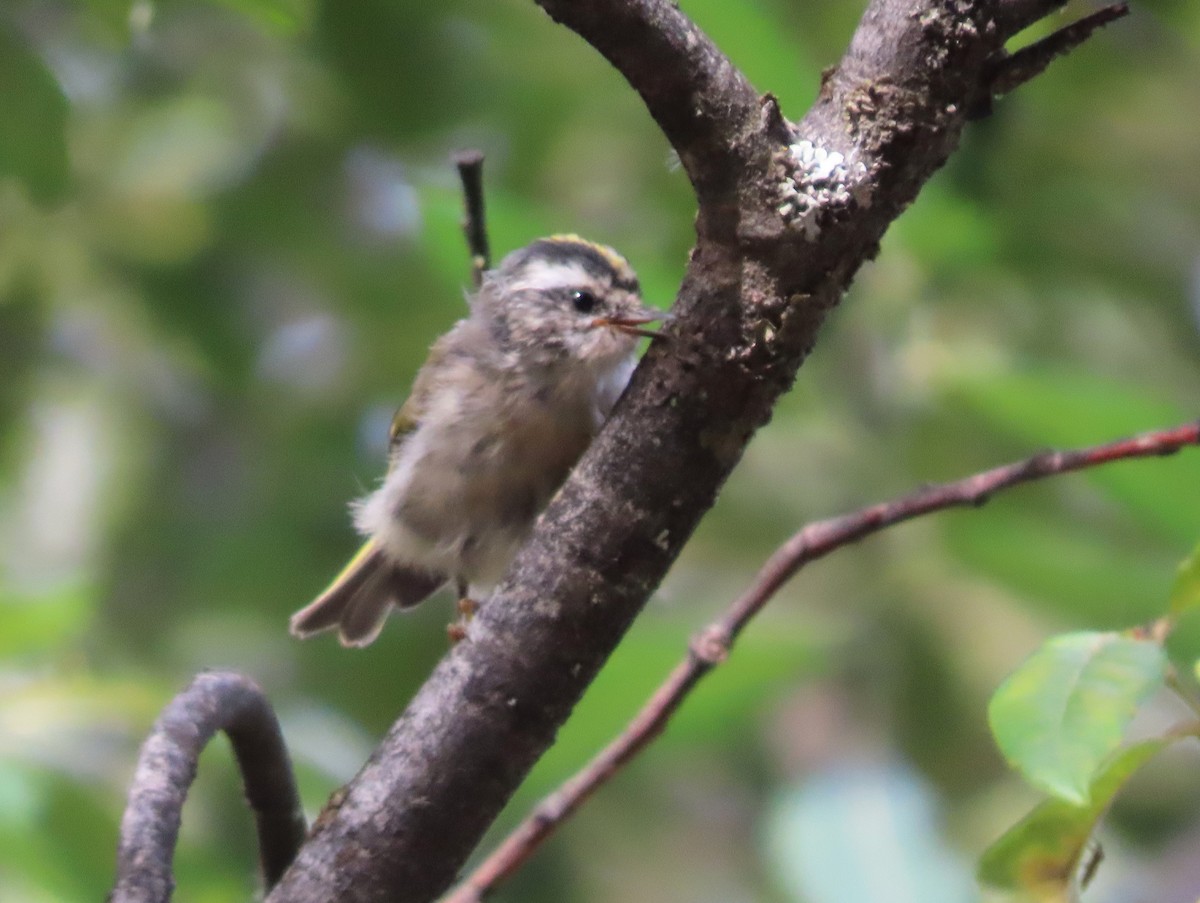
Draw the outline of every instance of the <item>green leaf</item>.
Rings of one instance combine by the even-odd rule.
[[[0,23],[0,177],[14,176],[21,181],[37,201],[51,201],[61,196],[68,182],[68,165],[65,132],[68,104],[57,83],[38,57],[19,36]]]
[[[1078,632],[1052,638],[1003,683],[991,700],[988,719],[1001,751],[1032,785],[1074,804],[1086,804],[1097,770],[1119,746],[1126,728],[1139,705],[1164,683],[1167,656],[1157,644],[1113,633]]]
[[[1131,776],[1148,760],[1172,741],[1157,737],[1121,750],[1101,770],[1089,788],[1088,803],[1078,804],[1059,799],[1050,799],[1041,803],[991,845],[982,855],[978,872],[980,881],[998,888],[1031,892],[1035,899],[1067,899],[1066,891],[1076,876],[1090,836],[1116,794]]]
[[[1178,567],[1176,578],[1169,597],[1169,611],[1174,617],[1200,607],[1200,544],[1198,544],[1189,557],[1185,559]]]
[[[1200,608],[1189,608],[1172,617],[1169,632],[1164,639],[1164,647],[1171,662],[1178,670],[1178,675],[1181,679],[1192,672],[1194,664],[1200,661]]]

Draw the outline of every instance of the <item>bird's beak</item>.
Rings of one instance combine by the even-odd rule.
[[[634,315],[595,318],[590,325],[596,327],[607,326],[628,334],[654,339],[666,338],[660,333],[638,328],[646,324],[673,319],[670,314],[647,307],[640,307]]]

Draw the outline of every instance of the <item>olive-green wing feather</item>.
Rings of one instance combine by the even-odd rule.
[[[345,610],[354,596],[361,588],[377,565],[378,548],[374,540],[367,540],[349,562],[312,603],[294,614],[290,621],[290,630],[293,635],[303,638],[339,625]]]
[[[419,426],[421,414],[420,404],[415,391],[396,412],[391,423],[389,433],[389,448],[394,449],[411,433]]]
[[[409,396],[393,417],[389,433],[389,447],[392,451],[409,435],[417,429],[424,415],[439,374],[440,364],[445,352],[445,344],[449,336],[444,336],[432,346],[425,362],[418,372]]]
[[[410,608],[434,592],[446,581],[446,577],[397,565],[388,559],[373,540],[368,540],[325,590],[311,603],[291,617],[290,630],[295,637],[304,638],[337,627],[342,645],[360,647],[370,644],[378,635],[391,607]]]

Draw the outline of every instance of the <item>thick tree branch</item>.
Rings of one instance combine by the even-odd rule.
[[[900,498],[838,517],[808,524],[776,550],[747,589],[718,620],[714,621],[694,639],[684,660],[679,663],[620,735],[576,774],[538,804],[530,815],[442,903],[478,903],[518,870],[565,821],[659,735],[699,681],[727,658],[737,637],[757,613],[804,566],[856,541],[911,519],[953,507],[980,507],[995,493],[1029,482],[1123,460],[1171,454],[1186,446],[1200,445],[1200,421],[1080,450],[1045,453],[946,484],[925,487]]]
[[[844,58],[825,80],[818,101],[795,130],[788,127],[771,97],[759,98],[730,62],[669,0],[541,0],[542,7],[594,44],[630,81],[679,153],[698,196],[697,240],[667,333],[673,340],[652,345],[611,420],[541,518],[503,583],[477,614],[468,637],[446,656],[356,778],[329,806],[269,901],[429,901],[446,889],[480,837],[543,751],[681,548],[780,395],[789,388],[825,317],[888,226],[953,150],[990,63],[1003,49],[992,0],[872,0]]]
[[[195,777],[200,753],[217,731],[224,731],[229,737],[242,777],[246,799],[255,816],[265,888],[271,888],[291,862],[304,839],[306,827],[287,752],[275,716],[260,688],[242,675],[225,672],[202,673],[165,708],[142,748],[120,830],[117,879],[109,898],[112,903],[166,903],[173,891],[172,863],[186,795]]]

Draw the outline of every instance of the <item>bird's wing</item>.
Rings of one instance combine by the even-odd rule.
[[[407,399],[394,415],[389,432],[389,450],[394,452],[399,445],[413,432],[418,428],[425,413],[439,377],[440,363],[444,358],[447,335],[434,343],[425,362],[418,372],[411,391]]]
[[[389,431],[389,449],[394,450],[401,444],[403,440],[419,426],[423,408],[415,387],[413,391],[403,404],[396,412],[392,420]]]
[[[446,582],[446,577],[398,565],[390,561],[374,540],[369,539],[350,562],[315,600],[291,617],[290,633],[302,639],[337,626],[343,646],[365,647],[377,637],[392,606],[408,608],[420,603]]]

